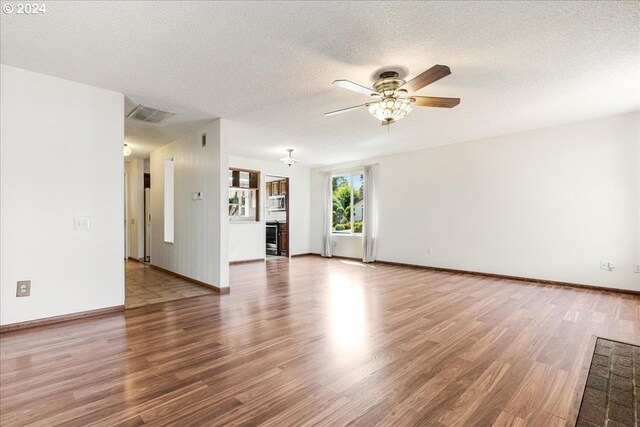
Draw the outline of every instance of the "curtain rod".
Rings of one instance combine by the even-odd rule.
[[[339,173],[347,172],[351,172],[359,170],[367,166],[380,165],[378,164],[380,163],[376,162],[375,163],[371,163],[353,167],[351,168],[340,169],[323,171],[322,172]]]

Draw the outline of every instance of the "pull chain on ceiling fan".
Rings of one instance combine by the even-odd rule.
[[[452,73],[446,65],[435,65],[407,82],[399,78],[399,74],[394,71],[386,71],[380,74],[379,80],[375,82],[372,89],[360,85],[347,80],[337,80],[332,83],[342,88],[373,97],[375,101],[326,113],[325,116],[332,116],[354,110],[365,106],[370,114],[382,121],[382,125],[389,125],[407,116],[414,106],[450,108],[457,106],[460,102],[459,98],[430,97],[409,95],[409,92],[414,92]]]

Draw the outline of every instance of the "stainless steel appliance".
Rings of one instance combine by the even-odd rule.
[[[279,236],[280,232],[279,227],[279,223],[276,221],[266,221],[266,253],[273,255],[279,255]]]
[[[271,211],[286,211],[286,195],[274,195],[268,197],[268,210]]]

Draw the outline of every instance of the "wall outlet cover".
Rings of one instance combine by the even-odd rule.
[[[29,280],[26,280],[22,281],[18,281],[17,284],[16,296],[19,297],[23,297],[30,296],[30,291],[31,281]]]
[[[90,219],[87,217],[74,217],[73,221],[74,225],[74,230],[84,231],[89,230],[90,226]]]

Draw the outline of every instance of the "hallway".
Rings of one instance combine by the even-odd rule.
[[[128,309],[168,301],[197,296],[212,294],[217,294],[216,291],[172,275],[151,267],[145,264],[134,261],[125,261],[125,308]]]

